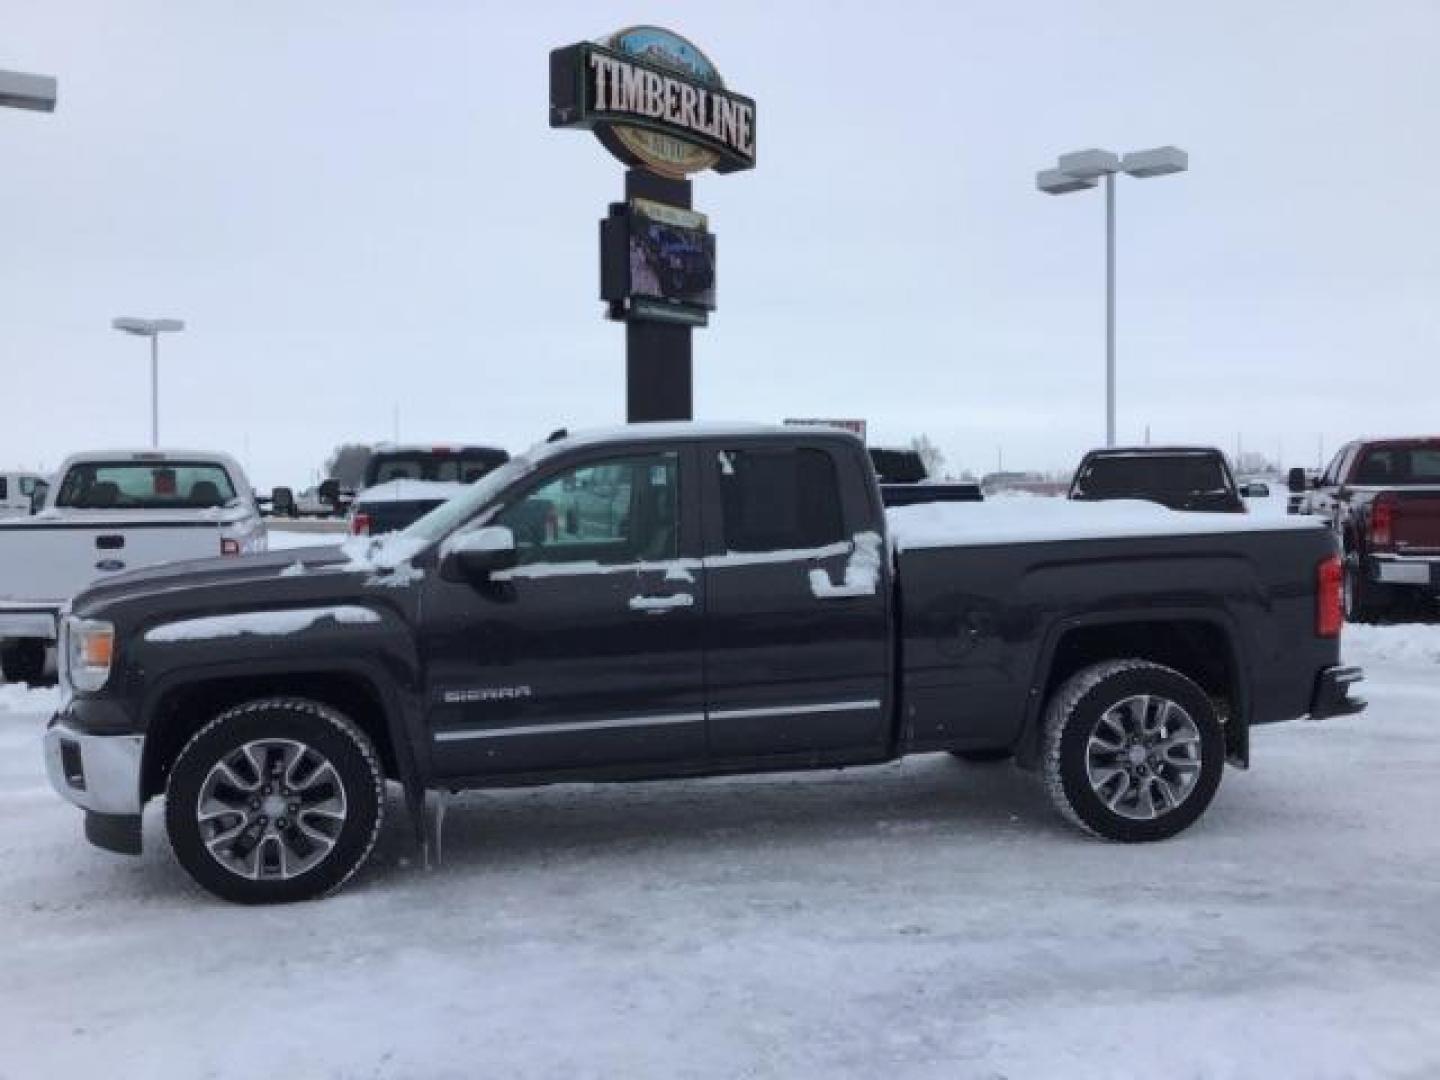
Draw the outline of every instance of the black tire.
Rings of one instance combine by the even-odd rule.
[[[12,683],[41,684],[45,679],[46,654],[47,646],[45,639],[26,638],[7,641],[0,647],[0,664],[5,680]]]
[[[1013,756],[1013,752],[1005,748],[989,748],[985,749],[965,750],[950,750],[951,755],[957,759],[970,764],[993,764],[1010,760]]]
[[[384,772],[372,742],[348,717],[329,707],[306,699],[278,698],[249,702],[227,710],[199,730],[181,750],[172,767],[166,788],[166,830],[178,861],[198,884],[222,899],[241,904],[281,903],[313,899],[338,889],[365,863],[384,822]],[[235,763],[248,747],[272,763],[278,754],[264,755],[275,744],[304,746],[313,756],[300,756],[287,767],[281,762],[271,773],[273,783],[260,788],[264,775],[255,776],[256,784],[242,788],[218,778],[213,789],[206,788],[222,762]],[[212,854],[200,818],[202,792],[209,795],[208,806],[238,801],[235,817],[249,823],[233,844],[216,844],[224,854]],[[291,773],[320,761],[332,768],[304,791],[318,794],[331,803],[338,782],[341,820],[334,826],[313,816],[335,819],[334,809],[294,812],[306,793],[286,791],[281,781],[291,783]],[[260,801],[262,789],[266,800],[296,799],[289,807],[295,821],[279,817],[271,824]],[[307,846],[316,863],[287,877],[285,862],[295,854],[295,845]],[[254,876],[246,876],[221,859],[238,862],[241,849],[254,854]],[[268,835],[246,849],[242,842],[252,829]],[[323,825],[320,847],[327,842],[333,846],[316,857],[315,830]],[[223,819],[213,826],[223,833],[235,822]],[[323,770],[316,766],[307,770],[312,779]],[[301,818],[311,815],[304,834]]]
[[[1082,669],[1058,688],[1046,708],[1040,770],[1053,805],[1073,824],[1101,838],[1123,842],[1155,841],[1174,836],[1195,822],[1210,804],[1221,780],[1225,758],[1224,732],[1211,700],[1193,681],[1173,669],[1142,660],[1117,660]],[[1154,810],[1154,790],[1162,785],[1172,799],[1175,787],[1188,783],[1181,798],[1152,817],[1138,818],[1107,804],[1092,777],[1092,735],[1100,731],[1103,717],[1124,716],[1135,707],[1125,704],[1143,696],[1178,706],[1194,738],[1187,738],[1186,758],[1150,757],[1141,762],[1117,757],[1096,771],[1105,772],[1112,766],[1127,773],[1124,787],[1117,783],[1113,791],[1145,790],[1150,808]],[[1156,732],[1166,743],[1174,737],[1166,728]],[[1150,770],[1150,775],[1135,776],[1134,770]]]
[[[1386,586],[1367,580],[1358,562],[1347,559],[1344,570],[1342,591],[1345,619],[1353,623],[1375,623],[1389,614],[1394,605],[1394,596]]]

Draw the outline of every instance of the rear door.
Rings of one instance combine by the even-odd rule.
[[[857,482],[842,485],[840,477],[862,475],[861,452],[847,443],[823,441],[798,446],[792,441],[739,440],[707,444],[701,455],[705,517],[706,637],[708,725],[711,757],[718,762],[797,755],[804,758],[861,759],[879,754],[885,747],[889,650],[889,577],[871,489]]]

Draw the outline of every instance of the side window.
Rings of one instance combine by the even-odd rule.
[[[8,498],[8,478],[0,475],[0,500]]]
[[[509,527],[516,538],[520,564],[592,562],[611,565],[674,559],[678,556],[678,458],[669,453],[615,459],[578,466],[549,480],[500,512],[492,523]]]
[[[34,477],[21,477],[19,483],[21,495],[27,498],[32,497],[38,479]],[[0,478],[0,498],[5,498],[3,482]]]
[[[839,485],[831,455],[816,449],[786,450],[721,450],[717,454],[721,496],[724,546],[728,552],[761,552],[822,547],[845,540]]]

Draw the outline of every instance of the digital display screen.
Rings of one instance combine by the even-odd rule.
[[[705,215],[637,197],[630,203],[629,254],[629,295],[709,311],[716,307],[716,247],[714,235],[708,232]]]

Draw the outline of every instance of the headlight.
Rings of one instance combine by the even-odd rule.
[[[114,649],[114,624],[100,620],[72,618],[68,619],[65,634],[66,671],[70,682],[76,689],[84,691],[97,691],[105,685],[110,672]]]

